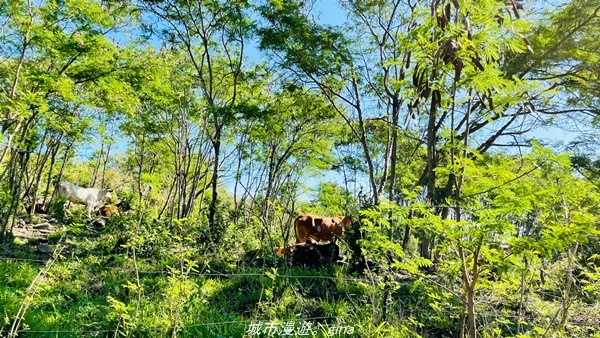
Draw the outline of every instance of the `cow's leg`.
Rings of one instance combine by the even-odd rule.
[[[70,201],[68,200],[66,200],[63,205],[63,210],[65,215],[68,215],[68,211],[67,211],[70,205]]]
[[[88,220],[91,220],[91,214],[94,208],[94,204],[89,204],[91,205],[87,205],[87,216]]]

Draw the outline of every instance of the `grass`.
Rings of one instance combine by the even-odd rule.
[[[75,224],[66,228],[66,248],[48,272],[38,280],[36,293],[29,295],[31,303],[19,328],[19,337],[164,337],[174,335],[181,337],[253,337],[280,336],[287,330],[296,336],[310,324],[310,337],[451,337],[457,332],[460,301],[439,284],[448,282],[447,278],[430,281],[418,278],[396,279],[391,286],[386,321],[382,321],[384,279],[376,275],[371,277],[349,274],[347,266],[331,266],[320,269],[289,268],[284,260],[261,248],[257,250],[254,238],[245,239],[238,231],[235,238],[224,235],[219,249],[206,245],[199,245],[184,228],[176,229],[177,236],[158,224],[142,223],[139,236],[135,237],[135,223],[117,217],[100,229],[91,229],[86,225]],[[44,266],[30,244],[18,243],[4,251],[6,256],[22,258],[32,261],[0,260],[0,313],[3,317],[0,327],[2,336],[6,336],[32,282]],[[515,324],[491,318],[489,326],[483,333],[491,337],[507,335],[503,329]],[[573,332],[583,332],[592,338],[598,331],[587,328],[577,328],[562,332],[566,338]],[[532,338],[540,327],[533,324],[527,326]],[[250,335],[259,324],[263,333]],[[55,233],[50,240],[55,244],[61,236]],[[508,293],[498,299],[505,302],[512,296]],[[270,324],[273,330],[271,335],[264,332]],[[133,258],[134,247],[136,252],[137,274]],[[494,295],[503,295],[499,288]]]
[[[115,333],[139,337],[171,334],[175,328],[179,337],[239,337],[245,334],[250,324],[256,321],[267,321],[280,324],[298,322],[308,318],[320,318],[315,323],[326,324],[324,318],[339,315],[346,306],[333,298],[347,296],[348,281],[340,281],[339,292],[335,280],[330,277],[331,270],[287,269],[282,261],[274,270],[242,265],[238,267],[230,262],[211,261],[198,270],[183,274],[177,272],[182,262],[177,260],[179,252],[157,259],[165,251],[159,250],[142,251],[138,260],[141,294],[137,317],[135,309],[137,302],[137,281],[130,250],[119,244],[120,235],[107,226],[97,238],[87,237],[82,226],[69,229],[68,254],[60,258],[38,282],[38,291],[32,295],[32,302],[25,315],[20,330],[20,336],[54,337],[106,335],[111,336]],[[44,265],[36,262],[3,260],[0,264],[0,304],[5,318],[2,333],[6,335],[13,315],[17,312],[32,281]],[[321,303],[316,297],[329,296],[333,301]],[[325,336],[322,330],[314,332],[316,336]],[[332,293],[323,290],[332,288]],[[170,271],[166,267],[177,268]],[[211,270],[209,266],[219,267]]]

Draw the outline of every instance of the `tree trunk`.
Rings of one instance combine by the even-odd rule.
[[[479,238],[475,250],[474,250],[472,259],[473,263],[470,272],[467,263],[468,263],[463,249],[459,243],[458,252],[459,258],[461,262],[461,269],[463,285],[465,307],[468,321],[468,338],[477,338],[476,314],[475,307],[474,291],[478,280],[480,270],[479,259],[479,253],[483,242],[483,238]],[[457,221],[460,221],[460,216],[457,216]],[[464,321],[462,330],[464,330]]]
[[[467,286],[467,306],[468,328],[468,334],[469,338],[476,338],[477,336],[475,307],[474,294],[474,282]]]
[[[521,324],[523,313],[523,309],[525,293],[525,278],[526,272],[528,269],[528,261],[525,257],[524,260],[524,267],[521,272],[520,285],[520,294],[518,311],[517,324],[517,335],[521,334],[521,330],[522,324]]]
[[[56,195],[58,191],[57,190],[56,188],[61,180],[69,158],[69,152],[73,146],[74,145],[74,141],[70,141],[65,150],[64,156],[59,173],[57,177],[57,182],[55,182],[55,188],[53,192],[53,194],[49,202],[50,203]]]
[[[111,146],[109,143],[107,146],[105,157],[103,159],[102,172],[101,179],[101,183],[100,188],[102,189],[107,188],[105,182],[106,169],[108,160],[110,158]]]
[[[91,182],[89,183],[89,187],[95,187],[103,160],[104,156],[105,150],[104,151],[105,145],[103,141],[101,143],[101,147],[99,151],[95,165],[92,173]]]
[[[35,206],[37,202],[38,191],[43,171],[44,166],[50,154],[48,150],[42,156],[42,146],[40,146],[39,150],[36,157],[35,165],[31,168],[34,173],[33,178],[31,182],[26,182],[26,189],[23,195],[24,201],[29,196],[31,196],[30,203],[31,201],[31,207],[29,210],[29,214],[35,213]],[[48,137],[48,130],[46,130],[42,139],[41,143],[43,145]]]
[[[12,232],[15,221],[15,217],[20,199],[21,187],[23,177],[26,170],[30,155],[31,154],[27,151],[12,149],[11,159],[8,165],[10,166],[9,181],[9,190],[11,195],[9,207],[8,209],[0,221],[0,243],[4,243],[5,240],[8,234]],[[9,220],[11,225],[9,230],[8,228]]]
[[[573,259],[577,253],[578,247],[578,243],[576,243],[574,247],[567,250],[567,261],[568,261],[566,277],[567,277],[567,284],[564,291],[562,299],[561,310],[561,316],[560,327],[563,328],[565,327],[568,317],[568,311],[570,307],[571,303],[570,293],[571,291],[574,279],[573,274],[573,268],[574,264]]]
[[[388,197],[391,202],[397,202],[396,199],[395,189],[396,181],[397,149],[398,139],[399,105],[397,95],[392,98],[392,123],[391,144],[390,163],[389,188]],[[390,216],[390,227],[389,236],[390,240],[393,240],[394,232],[394,226],[392,218]]]
[[[406,227],[405,225],[402,243],[402,248],[404,252],[406,252],[411,234],[411,228],[407,221]],[[413,211],[410,211],[408,219],[415,217]]]
[[[438,91],[433,91],[431,98],[431,102],[429,114],[427,134],[427,158],[426,173],[427,195],[427,200],[431,203],[433,208],[436,208],[437,201],[435,187],[436,180],[435,169],[437,165],[436,156],[436,118],[437,108],[439,104],[438,99],[440,95]],[[432,259],[431,244],[431,237],[427,234],[423,234],[421,241],[421,248],[420,252],[422,257],[428,259]]]
[[[212,198],[209,206],[209,210],[208,219],[209,227],[215,229],[216,225],[216,218],[218,202],[218,180],[220,160],[221,137],[221,133],[223,126],[221,123],[216,125],[215,137],[213,141],[214,159],[214,164],[213,168],[211,186]]]
[[[52,182],[52,177],[53,177],[52,173],[54,166],[56,162],[56,155],[57,155],[60,148],[60,140],[62,139],[63,135],[64,134],[60,134],[60,135],[51,151],[50,163],[50,167],[49,167],[47,179],[46,186],[44,190],[44,194],[43,205],[47,205],[48,202],[49,204],[48,195]]]

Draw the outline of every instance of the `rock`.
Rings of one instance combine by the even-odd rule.
[[[16,237],[24,238],[29,239],[42,239],[45,237],[38,231],[31,231],[30,229],[26,228],[17,228],[13,229],[13,235]]]
[[[94,279],[96,280],[92,280],[89,284],[89,288],[93,290],[102,290],[102,289],[104,286],[104,281],[101,279]]]
[[[46,244],[40,244],[37,246],[37,250],[42,253],[50,254],[54,252],[54,249],[48,245]]]
[[[20,228],[24,228],[26,226],[26,222],[22,219],[17,219],[16,224],[15,222],[15,227]]]
[[[51,224],[47,222],[43,222],[32,226],[33,229],[39,229],[50,230],[52,229],[52,225]]]

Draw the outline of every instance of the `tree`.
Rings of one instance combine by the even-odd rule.
[[[216,225],[220,168],[222,161],[222,147],[224,130],[233,122],[244,72],[245,42],[252,24],[245,13],[249,5],[247,1],[224,1],[216,0],[197,2],[168,0],[164,1],[140,1],[140,9],[152,18],[145,27],[148,32],[160,36],[167,45],[175,49],[180,48],[186,55],[194,70],[194,90],[200,93],[204,102],[206,115],[210,124],[210,129],[207,135],[212,145],[211,200],[208,212],[208,222],[211,227]]]
[[[158,218],[166,211],[171,220],[189,217],[197,210],[196,203],[199,197],[208,189],[210,145],[207,135],[207,117],[203,112],[205,108],[204,102],[194,93],[193,68],[183,53],[171,51],[167,49],[156,51],[150,49],[143,52],[144,70],[131,75],[129,79],[135,87],[139,102],[139,110],[128,118],[121,128],[130,138],[134,147],[130,162],[131,170],[136,173],[139,183],[138,192],[142,192],[148,184],[157,193],[161,192],[167,195]]]
[[[308,82],[315,85],[323,94],[335,110],[346,123],[361,146],[368,170],[372,200],[376,205],[379,198],[380,191],[376,178],[376,171],[367,139],[368,138],[365,111],[360,82],[355,61],[349,58],[347,41],[343,39],[343,35],[341,31],[315,24],[309,20],[307,14],[302,12],[303,6],[298,2],[288,2],[270,1],[259,9],[266,21],[267,25],[259,30],[260,42],[260,48],[273,53],[279,58],[278,65],[291,71],[293,77],[302,82]],[[356,119],[349,117],[351,113],[355,114]]]
[[[4,142],[0,150],[0,177],[7,200],[3,201],[0,213],[0,232],[3,240],[9,231],[7,227],[16,212],[23,190],[23,177],[33,152],[39,148],[40,162],[36,166],[39,173],[48,158],[41,154],[45,146],[53,149],[52,162],[56,159],[57,147],[67,144],[66,154],[75,142],[81,140],[82,132],[89,121],[87,106],[99,102],[92,88],[109,89],[102,86],[102,79],[114,74],[120,67],[117,49],[108,36],[116,32],[123,23],[128,21],[130,13],[127,7],[116,5],[105,5],[80,1],[69,2],[53,1],[38,3],[16,1],[1,7],[4,28],[0,37],[3,57],[0,69],[5,90],[0,95],[2,114],[0,128]],[[27,193],[36,196],[38,184],[28,184]],[[61,135],[69,136],[67,142]],[[77,118],[82,121],[73,123]]]
[[[281,84],[281,88],[273,89],[266,85],[272,81],[269,76],[264,81],[263,92],[251,98],[246,98],[247,106],[246,113],[239,126],[240,151],[239,155],[240,161],[236,175],[236,189],[241,186],[244,191],[241,200],[251,197],[255,203],[268,238],[272,235],[271,227],[275,222],[275,211],[280,208],[288,217],[287,221],[279,222],[285,241],[291,223],[295,202],[303,188],[302,180],[330,168],[334,161],[331,154],[335,139],[339,137],[344,130],[338,122],[338,117],[325,100],[313,91],[309,91],[291,84]]]

